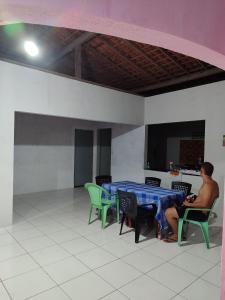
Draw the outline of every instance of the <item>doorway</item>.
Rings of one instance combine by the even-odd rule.
[[[97,175],[110,175],[111,173],[111,144],[112,132],[111,128],[107,128],[105,129],[99,129],[97,133]]]
[[[84,186],[84,184],[88,182],[92,182],[93,172],[93,131],[91,130],[87,130],[75,129],[75,139],[74,146],[75,144],[74,159],[74,187],[79,187]]]

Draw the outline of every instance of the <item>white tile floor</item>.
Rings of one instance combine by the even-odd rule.
[[[119,224],[112,224],[103,231],[98,220],[90,225],[87,225],[89,202],[87,194],[83,189],[68,189],[55,192],[45,192],[26,195],[16,196],[14,202],[14,225],[0,229],[0,300],[16,299],[49,300],[88,299],[121,300],[126,299],[139,300],[146,299],[203,300],[219,299],[220,287],[220,270],[221,228],[214,222],[211,226],[211,249],[207,250],[202,240],[201,233],[191,227],[189,231],[189,242],[179,248],[177,244],[167,244],[154,238],[150,233],[146,240],[142,235],[139,245],[134,243],[134,232],[129,232],[119,237]]]

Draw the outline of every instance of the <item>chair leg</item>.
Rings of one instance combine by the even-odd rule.
[[[125,219],[125,214],[123,213],[121,221],[120,233],[118,234],[121,235],[122,233],[123,226]]]
[[[135,222],[135,243],[138,243],[139,242],[140,230],[140,223],[138,219],[136,217]]]
[[[119,223],[120,216],[119,203],[119,199],[117,195],[116,197],[116,207],[117,221]]]
[[[102,229],[104,229],[106,224],[107,215],[108,209],[110,206],[106,205],[104,207],[103,205],[102,214]]]
[[[93,207],[91,205],[89,215],[88,225],[89,223],[90,225],[92,212]]]
[[[158,221],[155,219],[154,219],[155,233],[155,237],[158,238],[159,233],[160,229]]]
[[[98,217],[101,221],[102,213],[101,209],[98,209]]]
[[[208,226],[208,222],[203,222],[205,223],[201,223],[201,227],[203,235],[206,245],[208,249],[210,248],[209,241],[209,237]]]
[[[183,239],[187,239],[189,230],[189,224],[190,223],[186,222],[185,230],[183,234]]]
[[[182,218],[180,218],[178,222],[178,245],[181,246],[182,235],[183,223],[184,222]]]

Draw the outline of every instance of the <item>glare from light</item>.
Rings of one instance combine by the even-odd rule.
[[[32,41],[25,41],[24,44],[24,48],[26,52],[29,56],[34,57],[38,55],[39,54],[39,50],[36,44]]]

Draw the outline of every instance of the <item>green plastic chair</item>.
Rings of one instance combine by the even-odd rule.
[[[107,212],[108,212],[109,207],[115,206],[116,210],[117,218],[117,222],[119,222],[119,206],[118,208],[119,203],[117,195],[112,195],[107,192],[104,188],[93,183],[85,183],[85,188],[88,192],[90,197],[91,203],[88,224],[92,223],[91,222],[91,217],[93,208],[94,208],[98,209],[102,222],[102,228],[104,229],[106,225]],[[107,198],[102,198],[102,193],[104,193],[106,197]]]
[[[181,246],[182,235],[183,223],[185,222],[193,224],[200,226],[203,234],[204,240],[208,249],[210,248],[209,241],[209,230],[208,232],[209,219],[216,201],[215,200],[211,208],[210,209],[202,208],[187,208],[185,211],[183,218],[179,218],[178,225],[178,245]],[[205,211],[209,212],[207,220],[203,222],[192,220],[187,218],[188,212],[190,211]]]

